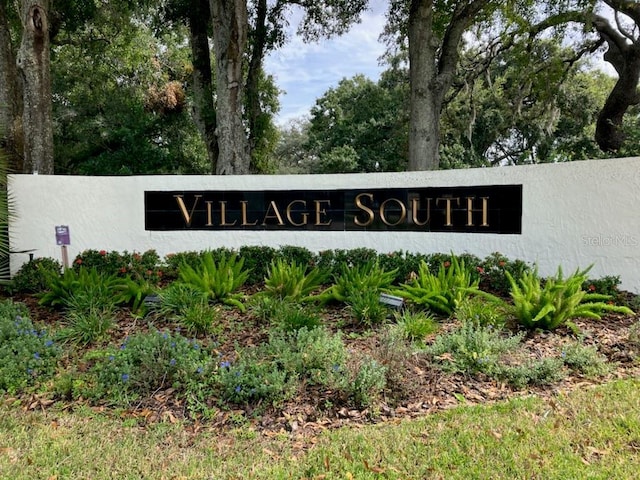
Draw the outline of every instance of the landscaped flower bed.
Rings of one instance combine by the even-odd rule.
[[[197,419],[219,425],[253,422],[263,429],[305,430],[351,421],[374,421],[390,417],[419,415],[463,402],[484,402],[532,392],[541,394],[574,385],[602,382],[612,377],[639,374],[640,324],[631,310],[639,306],[638,297],[617,290],[617,278],[589,279],[587,270],[540,279],[534,266],[494,254],[482,260],[471,255],[393,253],[382,255],[370,250],[330,251],[316,255],[300,247],[246,247],[237,252],[225,250],[179,253],[161,259],[152,251],[141,253],[85,251],[74,260],[72,268],[62,273],[53,259],[38,259],[22,267],[0,308],[0,388],[6,397],[29,399],[29,406],[85,404],[120,411],[145,421],[180,418]],[[399,311],[379,299],[382,292],[404,303]]]

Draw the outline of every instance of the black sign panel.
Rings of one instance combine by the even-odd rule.
[[[373,189],[229,191],[145,191],[145,230],[275,230],[352,231],[416,231],[521,234],[522,185],[495,185],[491,186]]]

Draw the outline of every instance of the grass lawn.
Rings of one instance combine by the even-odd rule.
[[[191,423],[163,422],[142,428],[137,422],[83,408],[71,413],[53,408],[43,411],[27,411],[6,401],[0,408],[0,478],[5,479],[200,479],[426,479],[480,478],[493,479],[581,479],[585,478],[636,479],[640,468],[640,379],[628,379],[557,395],[550,398],[522,397],[491,405],[459,407],[411,421],[393,420],[376,425],[347,427],[328,431],[316,436],[298,436],[294,433],[261,433],[246,424],[224,433]]]

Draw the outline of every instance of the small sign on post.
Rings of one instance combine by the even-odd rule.
[[[56,235],[56,241],[57,245],[61,246],[63,266],[65,269],[69,268],[68,254],[67,247],[70,243],[70,233],[68,225],[60,225],[55,227]]]

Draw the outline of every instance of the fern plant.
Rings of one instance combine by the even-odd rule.
[[[460,260],[452,255],[449,264],[441,263],[437,275],[431,272],[427,263],[422,259],[419,268],[417,277],[408,283],[403,284],[400,288],[395,289],[393,293],[419,305],[426,307],[434,312],[448,316],[452,315],[459,303],[473,293],[484,295],[490,298],[489,294],[483,294],[479,289],[479,281],[470,269],[466,267],[464,260]]]
[[[262,294],[276,298],[297,301],[305,298],[325,283],[328,278],[327,272],[321,269],[316,268],[307,273],[307,267],[294,261],[290,263],[282,259],[278,259],[271,262],[265,281],[265,288]]]
[[[509,273],[505,272],[511,286],[511,297],[513,301],[513,313],[519,323],[528,329],[554,330],[562,325],[566,325],[575,330],[577,329],[570,319],[581,317],[599,319],[604,311],[626,314],[633,314],[629,308],[606,303],[611,297],[606,295],[586,292],[582,288],[583,283],[588,279],[587,274],[591,267],[581,271],[579,269],[573,274],[565,278],[561,268],[558,268],[557,274],[544,280],[539,278],[537,266],[533,271],[524,272],[517,282]]]
[[[199,265],[195,267],[185,264],[180,268],[179,277],[182,282],[192,286],[198,291],[205,295],[208,300],[236,307],[243,312],[247,309],[241,301],[243,294],[236,291],[247,281],[249,271],[243,267],[244,261],[234,253],[229,255],[223,254],[218,261],[214,261],[212,252],[208,251],[203,254]]]
[[[334,284],[317,297],[321,303],[326,303],[332,301],[350,303],[354,298],[354,296],[362,292],[374,292],[379,293],[388,290],[396,275],[397,269],[386,271],[381,267],[377,261],[368,261],[362,265],[350,267],[346,263],[342,263],[340,269],[340,273],[334,277]]]

